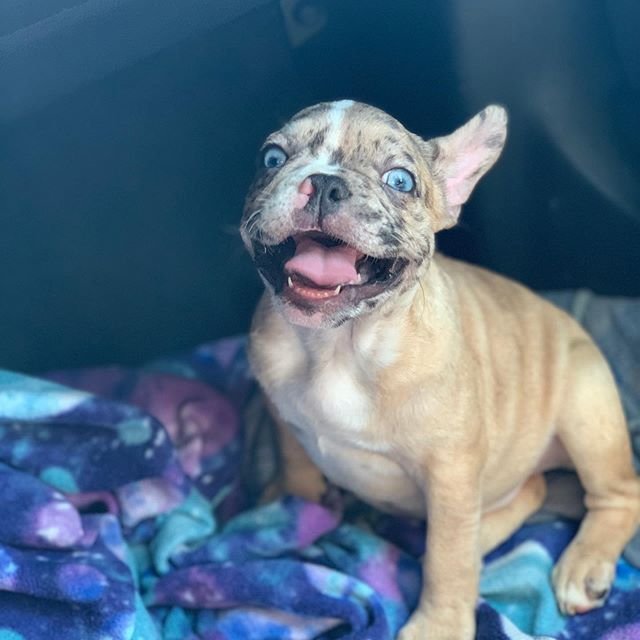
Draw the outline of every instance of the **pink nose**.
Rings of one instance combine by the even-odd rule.
[[[314,187],[310,179],[311,178],[307,178],[300,184],[298,189],[299,193],[304,194],[308,196],[312,195],[314,191]]]
[[[309,199],[314,192],[315,189],[310,179],[307,178],[301,182],[298,188],[298,193],[295,195],[293,205],[295,209],[302,209],[306,206],[309,201]]]

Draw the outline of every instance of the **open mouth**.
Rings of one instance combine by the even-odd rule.
[[[396,282],[409,262],[401,258],[378,258],[370,256],[341,240],[323,233],[314,231],[294,235],[277,245],[264,245],[254,240],[253,245],[256,267],[273,287],[275,291],[289,302],[301,307],[316,309],[320,307],[328,310],[375,297],[386,290]]]

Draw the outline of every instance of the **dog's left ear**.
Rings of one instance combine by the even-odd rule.
[[[427,141],[428,153],[435,178],[442,187],[445,200],[445,209],[439,228],[449,228],[457,223],[462,204],[466,202],[479,179],[488,171],[498,158],[505,143],[507,131],[507,112],[502,106],[490,105],[450,135]]]

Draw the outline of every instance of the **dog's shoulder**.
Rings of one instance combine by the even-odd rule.
[[[567,313],[524,284],[485,268],[448,257],[437,253],[435,260],[439,268],[443,272],[458,303],[462,314],[473,314],[480,313],[499,324],[510,319],[518,320],[526,325],[532,324],[541,328],[546,325],[555,332],[560,328],[571,337],[583,338],[587,335],[577,322]]]

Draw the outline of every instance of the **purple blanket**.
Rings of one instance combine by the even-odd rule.
[[[139,370],[115,368],[56,373],[38,379],[0,370],[0,640],[59,638],[67,640],[132,639],[194,640],[342,638],[368,640],[390,640],[409,615],[419,594],[423,523],[384,516],[361,504],[352,504],[342,514],[290,497],[257,509],[241,479],[245,409],[255,390],[246,363],[243,338],[207,344],[182,357],[168,359]],[[640,571],[623,558],[619,563],[614,589],[604,608],[569,619],[557,611],[550,583],[551,566],[576,530],[576,522],[555,519],[527,525],[485,559],[477,614],[479,638],[515,640],[540,637],[615,640],[640,638]],[[630,415],[640,403],[640,302],[588,299],[582,318],[613,362],[631,423],[636,426],[638,414]],[[577,298],[568,295],[555,300],[571,308]]]

